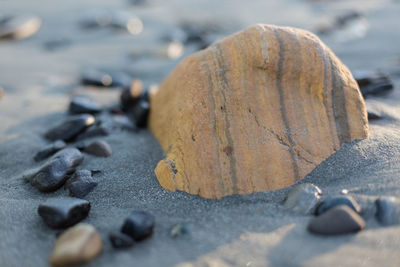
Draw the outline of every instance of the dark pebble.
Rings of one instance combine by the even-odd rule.
[[[154,226],[155,224],[155,220],[154,216],[144,211],[133,211],[130,215],[125,221],[121,229],[121,232],[126,234],[133,238],[136,242],[144,239],[152,235]]]
[[[315,215],[320,215],[333,208],[341,205],[345,205],[349,207],[358,213],[362,210],[361,209],[358,203],[350,196],[338,196],[334,197],[331,197],[324,200],[318,206],[316,210]]]
[[[88,127],[86,131],[78,135],[75,139],[75,141],[80,141],[89,138],[104,136],[108,136],[110,134],[110,130],[106,127],[101,125],[93,125],[89,127]]]
[[[49,130],[45,135],[46,138],[52,141],[58,140],[58,139],[66,141],[70,141],[78,135],[86,130],[90,125],[94,124],[95,119],[92,115],[86,114],[74,116],[64,121],[64,122],[59,125]]]
[[[100,157],[108,157],[112,155],[112,149],[110,145],[106,142],[101,140],[95,140],[86,146],[83,150],[84,152]]]
[[[39,17],[32,15],[8,15],[0,17],[0,39],[4,38],[11,39],[23,39],[28,37],[36,33],[39,29],[41,25],[41,20]]]
[[[121,92],[120,102],[122,107],[125,111],[129,109],[135,105],[143,94],[143,85],[141,81],[139,80],[134,80],[129,88],[124,89],[122,93]]]
[[[147,127],[147,123],[148,117],[150,110],[150,106],[148,101],[144,99],[140,99],[137,105],[136,105],[131,109],[129,113],[135,124],[138,128],[143,128]]]
[[[188,235],[191,231],[191,225],[189,224],[184,223],[182,224],[177,224],[172,227],[170,231],[170,236],[174,238],[179,237],[177,236],[181,236]]]
[[[81,82],[85,85],[90,85],[104,87],[129,87],[132,81],[131,77],[123,72],[107,70],[95,69],[87,69],[82,72]]]
[[[75,172],[76,167],[83,161],[83,155],[78,149],[74,148],[65,148],[57,153],[51,158],[37,171],[25,178],[32,184],[32,185],[38,189],[43,192],[49,192],[54,191],[61,187],[70,176],[71,174]]]
[[[97,186],[97,182],[93,179],[92,174],[92,172],[88,170],[77,170],[72,178],[67,181],[66,185],[69,191],[71,196],[81,198],[85,197],[88,194]]]
[[[400,224],[400,200],[395,198],[396,197],[381,197],[376,200],[376,205],[377,209],[376,216],[377,219],[382,225],[387,226]]]
[[[346,205],[342,205],[331,209],[319,216],[312,218],[308,226],[308,230],[314,234],[325,235],[337,235],[346,234],[350,233],[357,232],[365,228],[366,224],[363,218],[358,215],[358,214]]]
[[[79,95],[78,96],[74,96],[71,100],[69,107],[69,112],[72,114],[81,114],[86,113],[93,114],[98,113],[101,111],[101,107],[99,103],[93,99],[87,96]]]
[[[109,239],[113,247],[118,249],[121,248],[126,248],[131,247],[134,245],[135,241],[129,236],[123,233],[119,232],[113,232],[109,234]]]
[[[307,215],[315,213],[315,209],[319,202],[322,191],[316,186],[312,184],[306,183],[304,184],[300,184],[294,187],[288,194],[285,200],[284,205],[285,208],[297,214],[303,215]]]
[[[123,115],[114,115],[112,118],[113,126],[118,129],[132,131],[136,131],[137,129],[137,128],[127,116]]]
[[[51,156],[60,150],[65,148],[66,147],[66,143],[65,142],[61,140],[58,140],[43,149],[41,151],[37,152],[33,159],[36,161],[40,161],[45,159]]]
[[[81,221],[86,218],[89,212],[90,208],[90,203],[87,201],[82,199],[69,197],[60,197],[56,198],[50,198],[44,203],[39,205],[38,212],[39,214],[47,225],[52,228],[65,228],[73,225]]]
[[[353,73],[353,74],[360,88],[362,94],[365,98],[369,96],[379,96],[384,95],[390,92],[393,88],[393,84],[389,76],[380,72],[366,71],[357,71]]]

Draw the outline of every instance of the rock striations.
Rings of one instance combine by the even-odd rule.
[[[180,190],[207,198],[218,198],[234,194],[242,194],[283,188],[295,183],[303,178],[325,159],[340,148],[343,143],[368,137],[368,120],[364,102],[357,84],[346,66],[314,35],[304,30],[268,25],[256,25],[226,38],[215,44],[184,59],[160,86],[160,90],[151,98],[150,129],[163,148],[166,158],[160,161],[155,170],[158,180],[163,187],[171,191]]]

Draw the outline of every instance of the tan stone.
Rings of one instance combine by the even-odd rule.
[[[163,187],[172,191],[179,190],[209,198],[218,198],[229,195],[279,189],[292,185],[303,178],[325,159],[340,148],[343,143],[368,137],[368,125],[365,105],[357,84],[346,66],[314,35],[304,30],[268,25],[256,25],[226,38],[215,44],[184,59],[160,86],[158,93],[151,97],[150,129],[163,148],[166,158],[158,163],[155,172],[158,180]]]
[[[88,262],[100,254],[102,250],[102,240],[100,236],[94,227],[89,224],[81,223],[69,229],[62,234],[57,240],[53,251],[49,259],[51,266],[67,266],[71,265],[84,263]]]

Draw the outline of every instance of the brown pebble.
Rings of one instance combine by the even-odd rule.
[[[92,225],[81,223],[69,229],[61,234],[56,241],[54,249],[51,255],[50,254],[49,262],[51,266],[68,266],[70,265],[86,263],[90,261],[100,254],[102,250],[102,240],[100,236],[96,230]]]
[[[357,232],[365,228],[366,224],[363,218],[360,216],[353,210],[349,207],[345,205],[342,205],[335,208],[330,209],[321,215],[312,219],[308,226],[308,230],[314,234],[325,235],[335,235],[346,234],[350,233]]]

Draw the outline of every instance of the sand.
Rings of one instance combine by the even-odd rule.
[[[47,260],[56,239],[56,231],[48,228],[37,214],[37,206],[48,197],[66,195],[68,191],[61,189],[54,193],[43,194],[21,179],[22,173],[39,165],[33,161],[34,154],[47,143],[42,136],[47,129],[64,118],[69,98],[77,83],[80,70],[86,66],[110,67],[124,70],[150,84],[160,82],[179,61],[154,58],[131,59],[128,55],[132,50],[156,45],[161,34],[181,20],[198,21],[212,21],[223,26],[219,34],[223,36],[258,22],[294,26],[314,30],[319,23],[344,6],[361,8],[365,12],[370,28],[363,38],[342,42],[328,36],[324,40],[351,70],[362,69],[380,69],[390,74],[397,88],[389,96],[367,99],[367,105],[379,110],[385,117],[381,120],[370,123],[371,138],[344,145],[341,150],[326,160],[301,182],[312,182],[322,189],[325,196],[338,195],[342,189],[348,189],[352,195],[364,203],[370,204],[377,196],[400,196],[400,90],[400,33],[398,29],[400,6],[399,1],[338,1],[335,5],[326,0],[316,3],[298,0],[272,1],[252,1],[244,8],[245,1],[153,1],[149,7],[129,7],[126,1],[30,1],[1,1],[1,11],[36,13],[43,19],[42,29],[32,38],[18,42],[0,41],[0,83],[6,93],[0,103],[0,266],[47,266]],[[306,227],[311,217],[295,215],[284,210],[281,204],[288,189],[245,196],[231,196],[218,201],[203,199],[180,192],[169,192],[160,187],[152,171],[164,154],[157,142],[146,129],[136,133],[117,131],[103,139],[111,144],[114,154],[109,158],[96,158],[87,154],[81,168],[103,170],[96,178],[99,183],[95,190],[86,197],[93,206],[85,222],[95,225],[105,242],[103,254],[87,266],[400,266],[400,226],[384,227],[379,225],[371,214],[367,218],[367,229],[357,234],[334,237],[318,237],[307,232]],[[141,35],[135,36],[104,30],[86,31],[79,28],[77,21],[85,9],[111,7],[131,10],[143,19],[145,30]],[[107,238],[109,232],[119,229],[124,219],[134,209],[148,210],[157,218],[154,236],[130,249],[117,251],[112,248]],[[110,89],[96,90],[87,90],[105,104],[117,101],[119,91]],[[52,52],[43,49],[43,42],[60,37],[71,39],[72,45]],[[189,223],[193,227],[189,236],[170,238],[169,231],[176,223]]]

